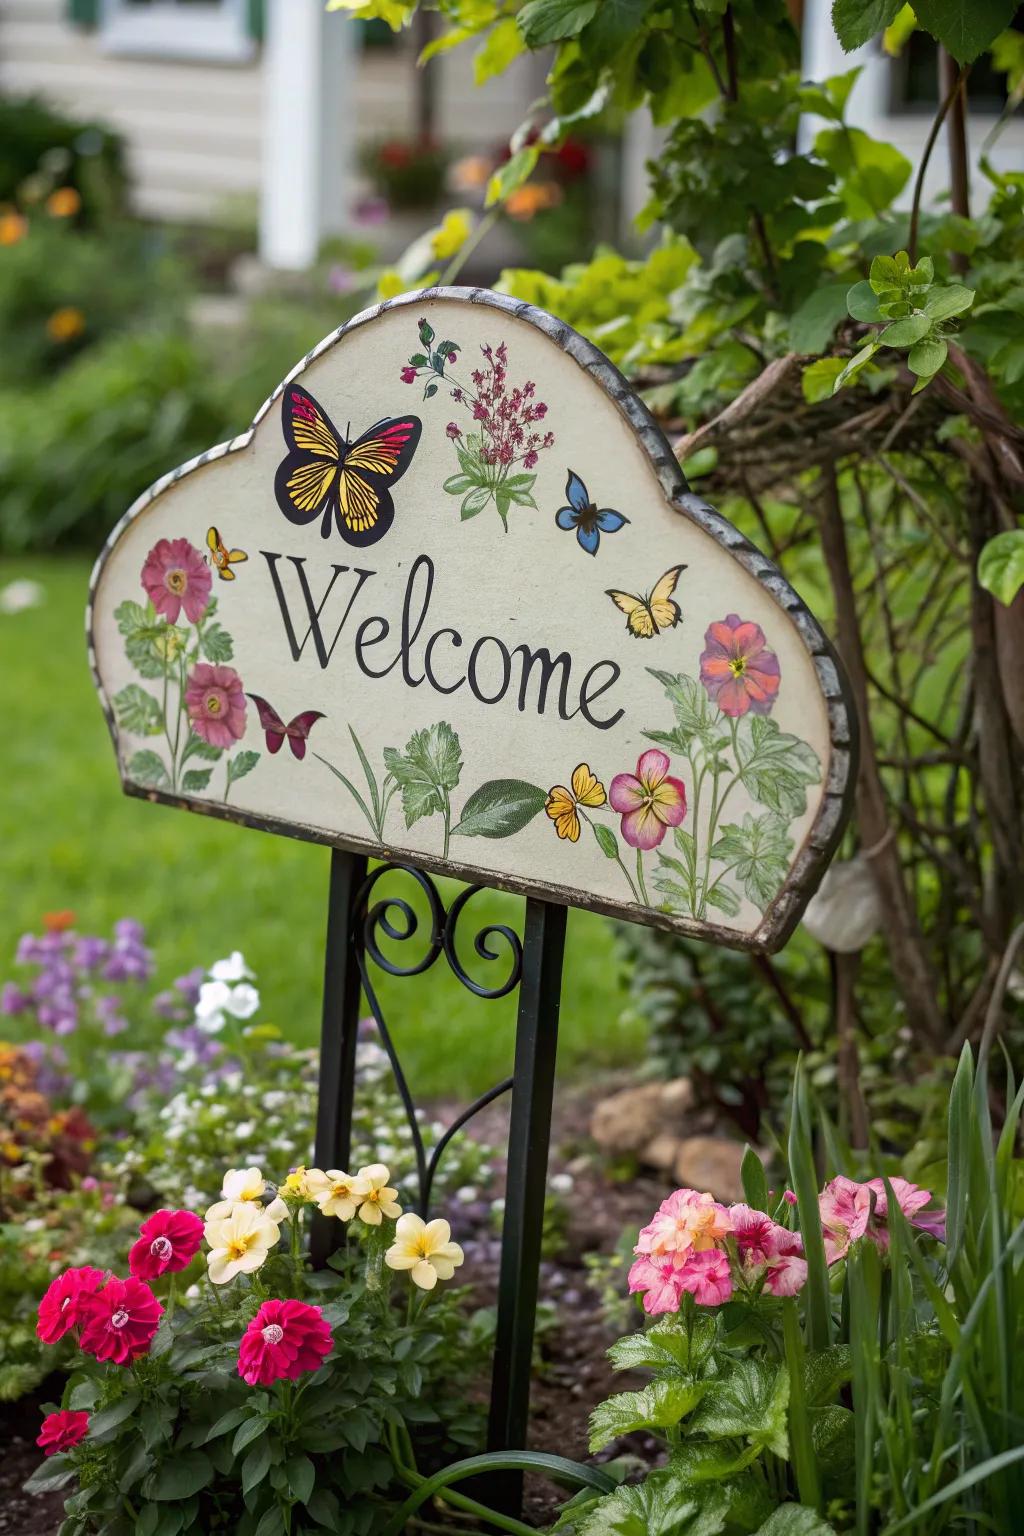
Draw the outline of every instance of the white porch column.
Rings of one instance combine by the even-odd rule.
[[[854,87],[846,117],[850,125],[877,129],[879,120],[888,115],[888,91],[889,61],[877,44],[868,44],[850,53],[844,53],[832,25],[830,0],[805,0],[802,34],[802,71],[804,79],[820,82],[832,76],[843,74],[858,66],[863,72]],[[820,118],[808,115],[801,120],[799,146],[802,151],[807,150],[815,133],[821,128],[830,125]]]
[[[260,223],[260,257],[268,267],[302,271],[314,263],[323,237],[345,229],[355,137],[354,102],[356,25],[346,12],[326,13],[324,0],[268,0],[263,61],[263,127]]]

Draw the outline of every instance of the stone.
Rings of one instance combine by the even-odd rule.
[[[655,1137],[640,1153],[640,1160],[646,1166],[662,1171],[667,1171],[674,1168],[681,1142],[679,1137],[666,1132]]]
[[[680,1187],[689,1187],[702,1192],[706,1190],[724,1203],[741,1202],[744,1198],[740,1168],[745,1150],[741,1143],[720,1136],[696,1135],[684,1139],[679,1145],[674,1166],[675,1177]]]
[[[636,1085],[622,1090],[598,1102],[591,1115],[590,1135],[605,1152],[639,1154],[653,1142],[666,1135],[678,1137],[683,1129],[683,1116],[693,1101],[693,1089],[688,1079],[680,1078],[667,1083],[653,1082]]]

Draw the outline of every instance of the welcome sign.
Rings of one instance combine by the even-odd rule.
[[[786,939],[839,837],[852,770],[849,712],[839,671],[819,627],[772,565],[688,489],[664,438],[641,403],[600,352],[547,314],[483,290],[441,289],[389,302],[359,316],[311,353],[262,409],[250,431],[158,481],[116,527],[94,570],[89,613],[90,658],[128,793],[743,947],[774,949]]]

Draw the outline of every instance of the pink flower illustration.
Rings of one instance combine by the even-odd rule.
[[[200,620],[209,600],[212,584],[212,573],[198,550],[185,537],[173,540],[161,539],[152,548],[142,568],[141,579],[143,587],[158,613],[172,624],[176,623],[183,607],[187,619],[194,624]]]
[[[777,657],[767,648],[764,632],[756,623],[740,620],[737,614],[729,614],[725,619],[711,624],[705,634],[705,648],[700,657],[700,678],[709,696],[727,716],[736,718],[748,713],[768,714],[779,691],[781,673]]]
[[[189,1211],[160,1209],[148,1218],[140,1227],[140,1237],[129,1251],[129,1270],[134,1277],[148,1280],[185,1269],[199,1250],[203,1237],[204,1225],[201,1219]]]
[[[220,748],[228,748],[245,733],[246,704],[243,683],[238,673],[230,667],[199,662],[193,668],[187,679],[185,698],[191,724],[196,733],[211,745]]]
[[[401,373],[401,380],[405,383],[411,383],[415,382],[417,375],[417,371],[415,367],[407,366],[402,368]]]
[[[268,1385],[277,1380],[295,1380],[304,1372],[317,1370],[333,1346],[331,1330],[319,1307],[293,1300],[269,1300],[264,1302],[243,1335],[239,1348],[238,1372],[249,1385]]]
[[[44,1344],[53,1345],[81,1321],[84,1302],[103,1285],[108,1277],[105,1271],[91,1267],[78,1267],[66,1270],[52,1281],[40,1302],[38,1310],[37,1335]]]
[[[668,829],[682,824],[687,808],[686,792],[682,781],[668,775],[670,761],[669,756],[655,747],[642,754],[638,760],[635,774],[619,774],[613,778],[609,791],[609,803],[622,817],[620,828],[623,838],[631,847],[648,851],[661,843]]]
[[[135,1278],[125,1279],[111,1278],[101,1290],[89,1296],[83,1307],[83,1318],[80,1341],[81,1349],[101,1361],[112,1361],[122,1366],[147,1353],[158,1328],[164,1309],[148,1285]]]
[[[44,1455],[48,1457],[56,1453],[70,1450],[84,1438],[88,1430],[89,1414],[83,1411],[64,1410],[48,1414],[44,1419],[35,1444],[44,1450]]]

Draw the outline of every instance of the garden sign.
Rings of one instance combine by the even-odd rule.
[[[249,431],[168,474],[137,501],[114,531],[94,571],[89,618],[90,656],[127,792],[278,832],[742,947],[771,950],[785,941],[836,846],[853,769],[849,705],[824,634],[776,569],[720,516],[690,492],[661,431],[612,365],[591,345],[545,313],[486,291],[451,288],[391,301],[359,316],[316,348],[263,407]]]

